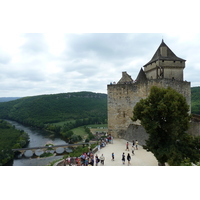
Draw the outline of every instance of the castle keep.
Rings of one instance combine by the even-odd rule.
[[[191,103],[191,97],[190,82],[184,81],[184,76],[185,60],[176,56],[168,46],[162,41],[160,45],[150,61],[142,67],[136,79],[134,80],[126,72],[122,72],[122,78],[115,84],[111,84],[107,86],[108,102],[108,133],[113,135],[115,137],[123,138],[128,134],[132,134],[132,132],[144,131],[140,125],[130,119],[133,115],[133,109],[136,104],[140,99],[145,98],[149,95],[151,87],[154,86],[167,88],[168,86],[174,89],[185,97],[187,102],[190,107]]]

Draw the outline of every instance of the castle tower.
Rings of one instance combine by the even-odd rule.
[[[161,78],[170,79],[174,79],[178,80],[183,81],[183,70],[185,67],[185,60],[176,56],[171,50],[164,42],[163,39],[160,45],[152,58],[148,63],[144,65],[144,71],[146,75],[147,79],[163,79]]]
[[[183,81],[183,71],[185,67],[185,60],[176,56],[164,42],[163,39],[160,45],[151,60],[144,66],[144,71],[142,67],[137,77],[134,82],[131,76],[126,72],[122,72],[122,77],[116,84],[112,84],[107,86],[108,101],[108,133],[113,135],[115,137],[121,137],[123,138],[129,128],[131,126],[135,125],[131,119],[133,116],[133,109],[137,102],[148,97],[150,90],[152,86],[163,87],[165,88],[170,87],[174,89],[185,97],[189,107],[191,103],[191,97],[190,82]]]

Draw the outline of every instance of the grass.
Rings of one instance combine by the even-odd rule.
[[[87,127],[94,128],[101,128],[99,127],[107,128],[108,126],[108,124],[93,124],[91,125],[87,125]]]
[[[92,124],[90,125],[85,125],[89,128],[91,128],[91,131],[94,133],[96,132],[94,131],[105,131],[105,128],[106,130],[108,125],[106,124]],[[84,126],[80,126],[80,127],[72,129],[70,130],[76,135],[80,135],[83,139],[87,139],[86,138],[88,134],[85,131]],[[53,125],[62,126],[67,123],[71,122],[73,123],[76,121],[74,120],[66,120],[68,121],[56,122],[58,123],[53,123]],[[92,129],[96,129],[94,130],[92,131]]]
[[[48,166],[52,166],[57,162],[63,160],[63,158],[62,158],[55,160],[49,163]]]
[[[84,126],[82,126],[77,128],[71,129],[71,132],[72,130],[75,135],[79,135],[83,138],[87,136],[88,135],[85,131]]]
[[[79,135],[83,138],[86,138],[88,134],[85,132],[84,126],[80,126],[82,127],[75,128],[70,131],[73,131],[75,135]],[[98,129],[95,131],[101,131],[105,130],[107,128],[107,124],[98,124],[94,125],[88,125],[86,126],[92,129]],[[104,127],[105,129],[100,129],[100,127]]]
[[[53,125],[62,126],[67,123],[71,123],[69,122],[73,123],[77,120],[68,120],[66,121],[59,122],[55,123],[52,123]]]
[[[44,153],[41,155],[40,156],[41,158],[45,157],[49,157],[54,155],[55,154],[44,152],[46,153]]]

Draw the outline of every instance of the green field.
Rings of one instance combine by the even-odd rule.
[[[108,124],[94,124],[92,125],[87,125],[87,127],[96,128],[102,128],[100,127],[107,128],[108,126]]]
[[[53,125],[62,126],[67,123],[75,123],[76,120],[66,120],[68,121],[63,121],[55,123],[52,123]]]
[[[71,132],[72,130],[75,135],[79,135],[83,138],[87,137],[87,133],[85,131],[84,126],[82,126],[77,128],[71,129]]]
[[[75,135],[79,135],[83,138],[86,138],[88,134],[85,132],[84,126],[82,126],[77,128],[71,129]],[[92,129],[96,129],[96,131],[105,131],[106,128],[107,130],[107,124],[97,124],[93,125],[87,125],[87,127]]]

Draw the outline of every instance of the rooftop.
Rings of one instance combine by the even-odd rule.
[[[150,64],[158,60],[162,60],[177,61],[187,61],[183,59],[176,56],[172,51],[164,42],[164,41],[163,39],[160,45],[150,61],[146,64],[143,66],[145,67]],[[161,51],[162,53],[161,48],[164,47],[166,48],[166,56],[161,55]]]

